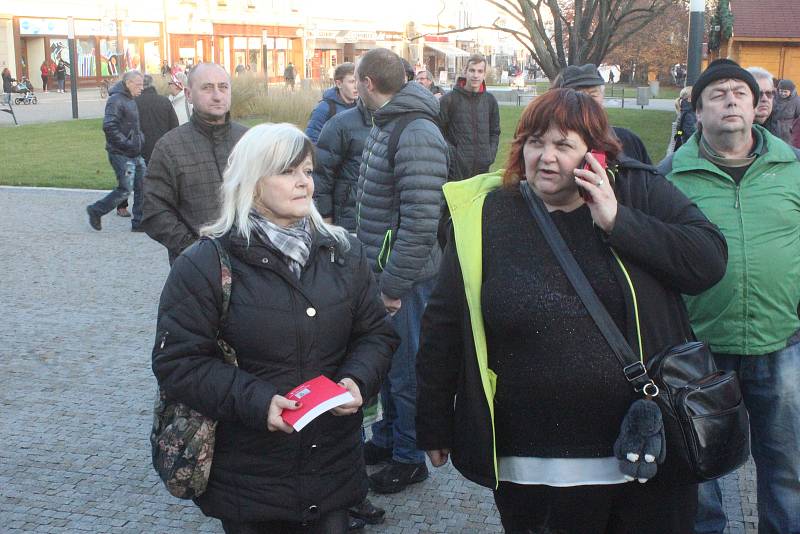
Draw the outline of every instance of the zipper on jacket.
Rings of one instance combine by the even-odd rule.
[[[734,208],[739,210],[740,206],[740,184],[737,184],[735,190],[735,203]]]
[[[169,334],[169,331],[163,331],[161,337],[161,341],[159,345],[159,350],[160,350],[164,349],[166,342],[166,340]]]
[[[377,261],[378,266],[381,272],[383,271],[389,258],[391,253],[393,232],[390,228],[386,232],[380,249],[378,254]]]

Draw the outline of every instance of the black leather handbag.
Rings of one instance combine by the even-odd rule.
[[[715,479],[736,469],[746,462],[750,454],[749,418],[745,407],[736,373],[732,371],[718,371],[713,356],[705,343],[694,341],[675,346],[645,360],[642,353],[637,357],[597,296],[542,204],[526,182],[521,182],[520,189],[535,220],[574,288],[610,346],[621,365],[626,378],[636,390],[657,403],[662,413],[667,441],[665,461],[657,478],[678,483],[695,483]],[[626,275],[636,307],[635,290],[625,267],[613,248],[612,253]],[[642,336],[636,312],[637,333]]]

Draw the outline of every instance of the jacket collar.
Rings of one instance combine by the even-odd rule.
[[[211,139],[218,139],[224,137],[229,133],[231,124],[230,117],[230,112],[226,113],[224,124],[212,124],[204,120],[196,110],[192,115],[190,119],[191,122],[196,129],[205,136]]]
[[[730,179],[726,174],[700,154],[699,139],[702,130],[698,130],[674,155],[672,162],[672,173],[678,173],[685,172],[690,173],[702,170],[708,171],[716,175]],[[753,165],[760,163],[791,163],[797,161],[797,157],[791,147],[770,133],[760,125],[754,124],[753,129],[761,136],[763,145],[760,153]]]
[[[470,95],[478,95],[486,92],[486,84],[484,80],[481,85],[478,91],[476,92],[469,91],[466,87],[466,83],[467,81],[465,77],[459,77],[456,82],[454,89],[462,93]]]
[[[356,105],[361,116],[362,121],[365,126],[372,126],[372,113],[367,107],[361,99],[362,98],[358,98]]]
[[[251,238],[248,244],[247,239],[239,234],[238,231],[230,230],[226,235],[221,238],[222,243],[230,249],[231,253],[247,263],[256,264],[264,264],[262,260],[266,254],[273,256],[278,256],[280,252],[257,239]],[[312,261],[315,254],[320,248],[331,249],[335,247],[335,241],[331,238],[314,231],[311,246],[311,253],[307,265]]]

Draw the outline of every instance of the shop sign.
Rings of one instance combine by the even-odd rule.
[[[61,19],[19,18],[20,35],[67,35],[68,31],[67,19]],[[115,21],[109,19],[95,20],[86,20],[76,19],[74,23],[76,36],[117,36],[117,25]],[[152,22],[124,22],[123,27],[123,35],[134,37],[160,37],[160,23]]]
[[[20,31],[20,35],[67,35],[67,21],[64,19],[47,19],[19,18]]]

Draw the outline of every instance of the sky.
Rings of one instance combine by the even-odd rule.
[[[471,11],[473,24],[489,24],[497,17],[496,9],[484,0],[403,0],[399,2],[384,0],[342,0],[338,2],[329,0],[304,0],[303,5],[310,7],[308,11],[322,17],[364,19],[373,20],[379,23],[396,25],[400,21],[408,21],[412,20],[422,23],[437,24],[437,14],[444,9],[440,20],[442,24],[457,24],[459,8],[462,3]]]

